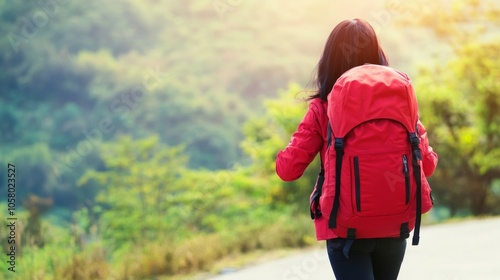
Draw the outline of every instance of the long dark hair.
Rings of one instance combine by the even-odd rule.
[[[310,97],[310,99],[319,98],[326,101],[328,95],[332,89],[335,82],[343,73],[352,68],[366,63],[384,65],[388,65],[387,59],[379,43],[374,30],[370,24],[364,20],[360,19],[355,19],[351,20],[345,20],[338,24],[332,31],[325,45],[324,51],[317,67],[317,80],[316,78],[317,93]]]

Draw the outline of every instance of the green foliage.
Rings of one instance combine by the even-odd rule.
[[[490,7],[486,14],[487,4],[476,1],[458,1],[453,3],[453,9],[434,17],[431,26],[427,12],[417,18],[417,24],[429,27],[452,47],[454,56],[449,61],[422,69],[417,81],[416,87],[419,97],[421,117],[430,132],[431,143],[439,154],[439,165],[435,175],[431,178],[437,199],[439,205],[449,207],[452,216],[463,212],[478,215],[490,213],[500,213],[500,196],[493,191],[494,181],[500,179],[500,117],[498,113],[500,108],[500,82],[498,78],[500,74],[499,61],[500,44],[497,36],[490,36],[489,29],[500,26],[498,20],[490,21],[491,15],[500,13],[498,8]],[[471,22],[465,15],[466,11],[473,16]],[[477,20],[482,20],[490,23],[485,25]]]
[[[291,84],[287,90],[283,90],[279,92],[279,98],[265,101],[266,114],[259,118],[255,118],[249,121],[244,127],[245,139],[241,145],[246,154],[248,154],[252,160],[255,172],[259,172],[259,176],[266,178],[270,187],[269,199],[275,204],[280,205],[292,205],[298,211],[302,213],[307,210],[308,199],[319,171],[319,162],[315,161],[306,171],[304,175],[300,179],[293,182],[283,182],[275,175],[275,162],[278,151],[285,148],[292,134],[297,128],[298,125],[305,114],[308,105],[307,101],[308,93],[302,90],[298,84]]]
[[[5,279],[29,279],[33,278],[48,279],[57,279],[53,277],[56,272],[59,265],[64,265],[78,250],[75,243],[67,229],[63,227],[57,226],[46,221],[42,221],[40,227],[40,236],[45,242],[45,246],[40,246],[36,244],[36,240],[33,240],[27,232],[30,223],[29,214],[26,210],[16,207],[16,235],[15,244],[9,244],[16,246],[16,272],[13,273],[6,269],[11,265],[5,261],[0,262],[0,278]],[[1,252],[4,256],[7,252],[7,237],[10,233],[7,227],[4,226],[0,228]],[[7,205],[0,202],[0,219],[6,222]]]
[[[91,211],[100,217],[98,227],[105,241],[111,242],[115,247],[119,247],[128,242],[140,243],[156,239],[160,233],[172,231],[176,228],[180,220],[170,213],[174,211],[169,202],[170,196],[178,190],[178,180],[187,161],[186,157],[181,154],[182,150],[180,147],[172,148],[165,148],[160,144],[157,137],[152,137],[136,141],[132,141],[129,137],[124,137],[117,143],[103,145],[101,152],[105,165],[105,171],[90,171],[77,182],[82,186],[93,180],[101,187],[94,205],[90,205]]]
[[[391,3],[383,9],[383,0],[347,3],[302,0],[291,2],[214,1],[206,0],[184,2],[127,0],[104,4],[98,1],[57,1],[58,5],[46,7],[43,1],[0,1],[0,63],[4,71],[0,72],[0,159],[18,166],[19,219],[24,227],[29,221],[44,242],[25,244],[19,257],[21,271],[16,276],[20,279],[136,279],[206,270],[218,259],[251,251],[293,246],[305,246],[313,242],[313,227],[308,216],[308,201],[320,164],[314,161],[299,181],[284,183],[275,174],[275,156],[287,143],[307,109],[305,86],[310,80],[325,40],[334,25],[354,11],[357,17],[368,19],[376,29],[393,66],[409,73],[416,72],[415,61],[432,57],[432,51],[442,50],[435,67],[426,66],[415,79],[421,106],[421,116],[428,129],[432,144],[440,156],[439,168],[431,180],[439,205],[449,207],[452,213],[498,213],[500,156],[498,45],[498,4],[482,1],[461,1],[449,5],[448,1],[431,1],[411,12],[413,3]],[[54,200],[54,206],[35,223],[22,206],[32,194]],[[410,19],[411,32],[402,32],[396,18]],[[414,26],[428,27],[439,36],[438,41]],[[0,172],[0,181],[6,182],[5,174]],[[1,241],[6,233],[4,227],[0,231]],[[0,219],[6,212],[0,207]]]
[[[112,249],[113,259],[121,260],[124,265],[113,268],[122,277],[143,277],[162,274],[188,273],[206,269],[218,259],[231,254],[239,254],[258,249],[304,246],[310,244],[313,228],[305,215],[295,222],[290,224],[289,217],[293,215],[293,206],[284,204],[277,205],[273,203],[273,189],[269,187],[269,179],[275,177],[271,175],[263,176],[263,172],[253,173],[261,167],[235,166],[231,169],[216,171],[192,170],[184,169],[187,161],[182,155],[182,147],[165,147],[159,143],[158,136],[140,140],[122,139],[119,143],[103,144],[102,149],[105,171],[90,171],[78,181],[83,186],[94,180],[101,188],[94,206],[75,214],[75,221],[83,231],[83,235],[89,234],[92,228],[96,228],[106,247]],[[96,224],[92,224],[92,215],[97,215]],[[84,262],[85,258],[78,261]]]
[[[10,163],[15,165],[16,167],[16,195],[18,199],[18,205],[30,194],[35,194],[43,197],[47,197],[53,195],[55,178],[51,172],[52,155],[51,155],[49,147],[44,143],[38,143],[33,145],[14,148],[13,144],[0,147],[0,152],[4,164]],[[3,183],[7,181],[7,174],[3,171],[0,175],[0,179]]]
[[[75,183],[87,169],[103,169],[103,163],[97,151],[103,142],[115,142],[122,134],[137,139],[157,134],[161,143],[170,146],[185,145],[184,153],[189,157],[188,168],[215,170],[227,168],[234,162],[244,162],[246,156],[239,145],[245,136],[242,127],[249,118],[261,116],[266,111],[262,101],[275,96],[277,91],[291,81],[306,84],[311,79],[318,53],[333,25],[346,15],[332,3],[312,3],[304,0],[284,5],[279,3],[225,2],[214,6],[214,1],[206,0],[180,4],[173,1],[145,1],[129,0],[103,5],[100,1],[92,0],[84,3],[72,1],[50,1],[46,2],[20,1],[14,3],[0,2],[0,43],[2,71],[0,77],[0,116],[2,120],[0,138],[1,144],[15,150],[40,144],[48,146],[52,162],[48,164],[39,163],[38,169],[50,169],[47,176],[56,178],[47,181],[45,189],[55,198],[55,206],[74,210],[84,206],[85,201],[93,201],[97,190],[93,186],[78,190]],[[360,14],[380,26],[372,12],[378,10],[382,1],[371,1]],[[401,57],[398,45],[390,39],[394,48],[391,52],[395,57]],[[45,178],[32,174],[33,180],[45,183]],[[284,126],[294,126],[293,122],[282,119]]]

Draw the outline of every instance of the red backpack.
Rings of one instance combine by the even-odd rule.
[[[328,115],[330,122],[328,130],[328,147],[325,158],[326,179],[331,183],[323,185],[321,200],[321,209],[329,210],[329,227],[337,236],[349,239],[395,237],[408,238],[411,230],[415,229],[413,237],[413,245],[418,245],[421,214],[429,211],[432,206],[429,187],[421,166],[421,152],[419,147],[418,120],[418,107],[416,98],[409,76],[386,66],[366,64],[351,69],[343,74],[336,82],[328,98]]]

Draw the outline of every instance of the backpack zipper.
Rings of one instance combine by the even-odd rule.
[[[410,180],[409,171],[408,160],[406,155],[403,155],[402,159],[403,165],[403,171],[405,178],[406,196],[406,204],[408,204],[410,199]]]
[[[361,194],[360,183],[359,164],[358,158],[356,155],[354,158],[354,172],[356,200],[356,209],[359,213],[361,210]]]

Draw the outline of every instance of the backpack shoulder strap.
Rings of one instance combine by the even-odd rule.
[[[409,137],[412,148],[412,161],[413,173],[415,178],[416,184],[416,218],[415,225],[412,242],[412,245],[419,245],[419,237],[421,221],[422,203],[422,198],[421,170],[418,161],[422,159],[420,150],[419,145],[420,142],[417,133],[410,133]]]
[[[334,138],[334,146],[336,153],[336,166],[335,170],[336,174],[335,183],[335,196],[332,210],[330,214],[329,221],[329,228],[337,228],[337,214],[339,209],[340,201],[340,190],[341,176],[342,164],[344,153],[344,143],[343,138]]]

